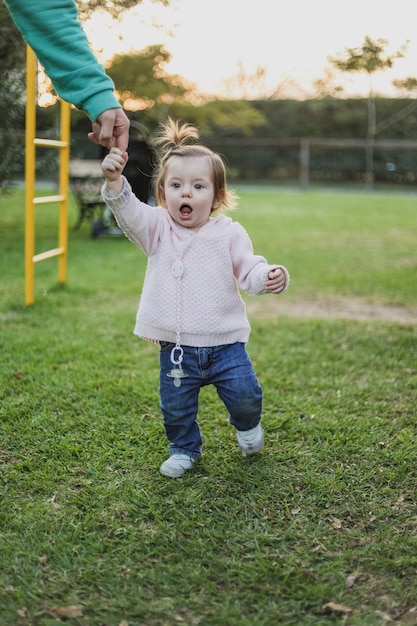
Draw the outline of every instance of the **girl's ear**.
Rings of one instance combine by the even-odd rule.
[[[158,192],[158,194],[161,206],[164,208],[166,208],[166,198],[163,186],[160,186]]]
[[[222,198],[220,197],[216,197],[218,198],[214,198],[212,206],[212,211],[214,211],[218,209],[221,206],[222,202]]]

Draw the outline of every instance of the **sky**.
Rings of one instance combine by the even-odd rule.
[[[119,23],[99,15],[86,26],[87,34],[100,60],[105,64],[114,53],[138,51],[151,44],[162,43],[171,54],[173,59],[166,68],[169,73],[178,74],[195,84],[199,91],[207,94],[233,96],[231,77],[237,76],[240,66],[249,77],[259,68],[265,69],[264,78],[256,83],[256,90],[267,96],[277,90],[281,95],[299,97],[311,95],[313,81],[324,76],[325,67],[329,66],[328,57],[340,55],[347,48],[359,47],[367,35],[374,39],[384,39],[388,41],[386,53],[394,53],[409,39],[406,57],[395,61],[393,69],[374,75],[373,88],[382,95],[395,95],[390,83],[393,78],[417,77],[417,0],[348,0],[288,0],[284,3],[279,0],[170,0],[170,7],[165,7],[145,0],[132,10]],[[346,96],[367,95],[370,86],[366,78],[345,75],[344,90]]]

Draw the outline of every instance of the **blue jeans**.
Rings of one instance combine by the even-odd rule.
[[[199,391],[201,387],[212,384],[216,387],[218,395],[228,410],[230,423],[238,430],[245,431],[256,427],[260,421],[262,409],[262,392],[244,343],[239,343],[210,347],[197,347],[182,346],[183,352],[182,368],[186,376],[180,379],[180,386],[175,386],[173,377],[168,376],[174,367],[170,359],[173,343],[161,342],[160,351],[160,405],[163,415],[166,434],[169,441],[169,454],[186,454],[195,459],[200,458],[202,440],[197,418]]]

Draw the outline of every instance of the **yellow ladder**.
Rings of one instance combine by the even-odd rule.
[[[37,72],[37,62],[33,50],[27,45],[26,63],[27,67],[27,74],[26,85],[27,91],[26,110],[25,153],[25,301],[26,306],[33,304],[35,299],[34,292],[35,264],[50,258],[58,257],[58,280],[59,284],[65,284],[67,280],[68,240],[68,201],[69,179],[70,127],[70,104],[61,100],[60,109],[60,140],[48,140],[36,138],[36,114],[37,92],[36,80]],[[59,194],[35,198],[36,147],[45,147],[59,149]],[[59,203],[58,244],[56,248],[35,254],[35,208],[40,205],[54,203]]]

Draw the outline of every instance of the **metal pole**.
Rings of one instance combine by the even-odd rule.
[[[34,303],[34,268],[33,259],[35,251],[35,216],[34,211],[35,179],[35,145],[34,141],[36,126],[36,58],[31,48],[27,45],[26,66],[27,70],[26,87],[26,114],[25,137],[25,301],[26,305],[30,305]]]

